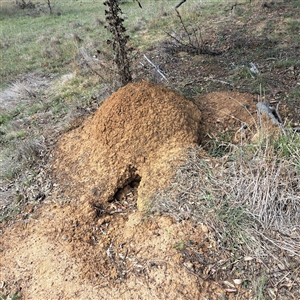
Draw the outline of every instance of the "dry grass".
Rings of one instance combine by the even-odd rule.
[[[178,169],[173,185],[166,191],[160,191],[154,198],[152,210],[169,214],[179,220],[189,218],[197,222],[206,222],[214,227],[239,228],[246,233],[251,229],[259,235],[263,236],[273,244],[295,255],[300,256],[300,243],[295,242],[300,236],[300,212],[299,208],[300,200],[300,187],[299,152],[294,153],[291,157],[285,157],[279,158],[275,153],[274,149],[252,145],[248,147],[237,148],[231,153],[220,159],[199,156],[195,150],[189,150],[186,163]],[[268,237],[268,231],[277,232],[276,237]],[[220,228],[222,232],[225,228]]]
[[[286,277],[296,278],[300,275],[297,266],[300,256],[300,173],[299,136],[290,136],[283,139],[279,136],[272,144],[265,141],[255,145],[248,145],[236,148],[221,158],[213,158],[194,149],[189,149],[186,161],[178,170],[173,183],[169,189],[159,192],[153,197],[150,212],[172,216],[179,222],[188,219],[196,223],[203,223],[207,225],[215,232],[220,249],[237,257],[254,257],[262,266],[262,270],[266,273],[264,283],[267,287],[270,281],[278,282]],[[252,284],[255,295],[259,294],[264,287],[260,281],[258,274],[253,273]],[[289,272],[280,274],[278,278],[272,277],[276,272],[283,272],[279,269]],[[286,146],[290,147],[290,153],[283,152]],[[298,279],[290,279],[293,286]]]
[[[16,140],[11,146],[11,147],[2,152],[3,159],[1,159],[0,164],[2,172],[1,173],[0,179],[6,180],[10,181],[21,172],[29,168],[33,169],[41,163],[41,159],[46,155],[46,148],[45,141],[42,137],[40,138],[34,138],[23,140]]]
[[[121,86],[121,83],[117,75],[116,77],[117,72],[116,67],[113,62],[113,55],[110,49],[106,45],[102,45],[101,50],[97,50],[96,55],[92,55],[85,47],[81,47],[78,52],[78,63],[77,67],[79,72],[83,75],[96,75],[101,81],[102,86],[104,90],[110,89],[107,92],[107,96],[108,96],[115,91]]]
[[[31,73],[24,75],[19,76],[17,79],[10,83],[8,87],[0,91],[0,102],[1,106],[0,113],[10,111],[14,109],[19,105],[27,105],[35,101],[39,95],[50,87],[51,83],[52,74],[45,76],[38,72],[31,72]]]

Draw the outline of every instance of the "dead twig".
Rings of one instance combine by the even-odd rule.
[[[278,119],[281,124],[283,124],[283,121],[279,112],[279,108],[280,102],[278,102],[276,106],[276,107],[275,111]]]
[[[176,5],[175,9],[179,8],[182,4],[186,2],[186,0],[182,0],[178,5]]]
[[[209,80],[215,82],[221,83],[226,85],[230,85],[230,86],[234,87],[234,85],[228,82],[221,80],[208,78],[207,80]]]
[[[173,35],[167,32],[166,33],[167,35],[177,43],[177,46],[176,44],[174,45],[172,50],[170,51],[178,52],[182,52],[180,51],[186,52],[190,54],[195,55],[205,54],[213,56],[219,55],[223,52],[216,50],[212,50],[204,46],[200,46],[200,48],[194,45],[190,45],[180,40]],[[170,47],[169,47],[170,49],[172,48]]]
[[[165,33],[172,39],[180,46],[176,46],[179,51],[184,51],[191,54],[195,54],[199,55],[200,54],[217,55],[221,54],[221,51],[213,50],[212,50],[205,46],[200,31],[200,35],[201,45],[197,36],[197,32],[196,32],[195,28],[192,28],[192,33],[189,32],[187,27],[184,22],[178,10],[177,9],[180,5],[184,3],[186,1],[183,1],[177,5],[175,9],[181,25],[187,37],[188,41],[186,42],[181,39],[177,38],[176,37],[176,36],[169,33]]]
[[[145,54],[143,55],[144,57],[148,62],[148,63],[152,65],[155,69],[164,79],[168,81],[168,79],[166,77],[161,71],[158,66],[156,66]]]
[[[176,8],[176,12],[182,26],[182,27],[187,35],[189,40],[189,45],[193,45],[190,35],[190,34],[187,29],[178,10]]]

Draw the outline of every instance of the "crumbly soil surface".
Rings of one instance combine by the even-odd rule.
[[[180,239],[188,235],[193,243],[203,244],[202,251],[209,253],[214,246],[207,242],[208,230],[205,226],[197,226],[187,223],[177,224],[165,217],[143,220],[140,213],[134,212],[96,217],[92,208],[81,206],[75,208],[73,205],[63,206],[50,205],[36,220],[30,220],[25,223],[18,222],[14,227],[14,231],[10,232],[10,243],[4,242],[3,249],[6,261],[2,261],[2,278],[8,288],[22,291],[23,299],[184,299],[212,293],[223,293],[217,283],[201,280],[189,273],[181,263],[182,259],[176,245],[180,245]],[[23,234],[16,234],[16,231]]]
[[[192,103],[181,95],[161,86],[146,82],[141,82],[124,86],[106,100],[96,113],[80,126],[62,135],[52,155],[53,184],[60,187],[49,192],[40,208],[30,203],[14,221],[3,222],[1,226],[1,270],[2,290],[4,294],[20,293],[23,299],[198,299],[202,298],[213,299],[233,298],[238,293],[240,299],[249,299],[249,294],[239,286],[225,285],[210,277],[214,272],[213,265],[197,262],[188,262],[183,242],[188,241],[205,258],[216,257],[217,245],[213,230],[202,224],[196,225],[188,221],[177,223],[168,217],[158,216],[147,216],[143,211],[147,206],[147,200],[157,188],[168,188],[177,165],[184,159],[184,149],[197,146],[209,136],[229,131],[239,133],[242,125],[252,129],[256,117],[255,99],[252,95],[233,92],[216,92],[198,98]],[[200,264],[198,271],[194,272],[194,264]]]
[[[139,193],[138,206],[141,211],[147,204],[147,200],[155,189],[164,187],[172,175],[171,162],[181,157],[182,148],[199,144],[201,113],[194,104],[178,94],[164,87],[146,82],[134,83],[120,89],[104,102],[93,118],[89,120],[80,127],[62,137],[54,154],[55,159],[53,163],[54,170],[60,183],[69,186],[71,182],[75,187],[77,192],[90,193],[94,203],[101,206],[106,202],[113,201],[117,192],[127,185],[139,185]]]

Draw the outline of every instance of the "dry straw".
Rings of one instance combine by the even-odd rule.
[[[199,155],[197,151],[189,148],[186,161],[177,171],[174,181],[170,188],[159,192],[154,196],[150,210],[155,213],[166,214],[171,216],[178,220],[188,219],[198,223],[205,223],[215,230],[221,239],[225,236],[231,239],[232,244],[241,245],[246,254],[264,257],[268,253],[279,260],[278,250],[285,251],[291,256],[300,257],[300,172],[299,137],[292,136],[289,141],[285,135],[283,141],[279,135],[277,140],[272,142],[267,139],[261,140],[259,144],[232,148],[231,152],[220,158]]]

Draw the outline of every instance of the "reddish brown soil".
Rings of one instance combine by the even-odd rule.
[[[2,279],[10,291],[21,289],[23,299],[175,299],[197,298],[201,295],[221,293],[221,288],[215,283],[208,281],[203,281],[189,273],[181,263],[180,243],[188,235],[191,242],[202,244],[204,253],[209,253],[215,246],[208,241],[210,234],[205,226],[196,227],[189,223],[176,224],[167,218],[160,217],[143,220],[139,213],[111,215],[95,218],[91,209],[59,206],[44,207],[45,214],[39,216],[37,220],[17,223],[12,231],[6,230],[6,234],[10,233],[10,242],[6,242],[0,247],[4,250],[5,260],[1,261]]]
[[[195,105],[180,95],[164,87],[146,82],[142,82],[135,84],[130,84],[120,90],[104,102],[93,118],[77,129],[63,136],[59,143],[55,154],[54,169],[61,184],[76,186],[75,192],[72,188],[72,193],[82,190],[99,205],[114,200],[114,196],[117,191],[127,185],[140,181],[138,205],[140,210],[147,204],[147,200],[156,189],[164,187],[172,176],[171,162],[181,157],[182,149],[199,143],[201,114]]]
[[[185,266],[183,258],[185,254],[183,241],[196,245],[199,252],[208,257],[217,250],[213,230],[203,225],[195,225],[189,222],[176,223],[165,217],[146,216],[140,211],[147,207],[148,199],[156,189],[167,187],[171,180],[176,166],[184,157],[184,148],[194,147],[204,138],[229,129],[238,132],[242,124],[252,124],[254,111],[253,96],[239,93],[214,93],[196,100],[202,112],[202,116],[196,105],[166,88],[145,82],[125,86],[105,101],[96,114],[81,126],[63,135],[53,153],[53,170],[63,192],[59,197],[53,193],[46,198],[46,204],[35,212],[29,207],[26,213],[21,214],[18,222],[2,224],[1,255],[1,276],[3,293],[21,292],[23,299],[198,299],[222,299],[227,290],[209,278],[212,266],[203,266],[203,274],[193,274],[192,264]],[[237,287],[240,299],[249,299],[249,295]],[[58,199],[65,199],[61,204]]]
[[[257,100],[254,95],[245,93],[231,92],[213,92],[201,97],[196,98],[202,113],[201,139],[202,145],[211,140],[215,141],[219,139],[223,141],[227,139],[228,142],[240,142],[240,141],[251,137],[257,132],[257,117],[256,104]]]

